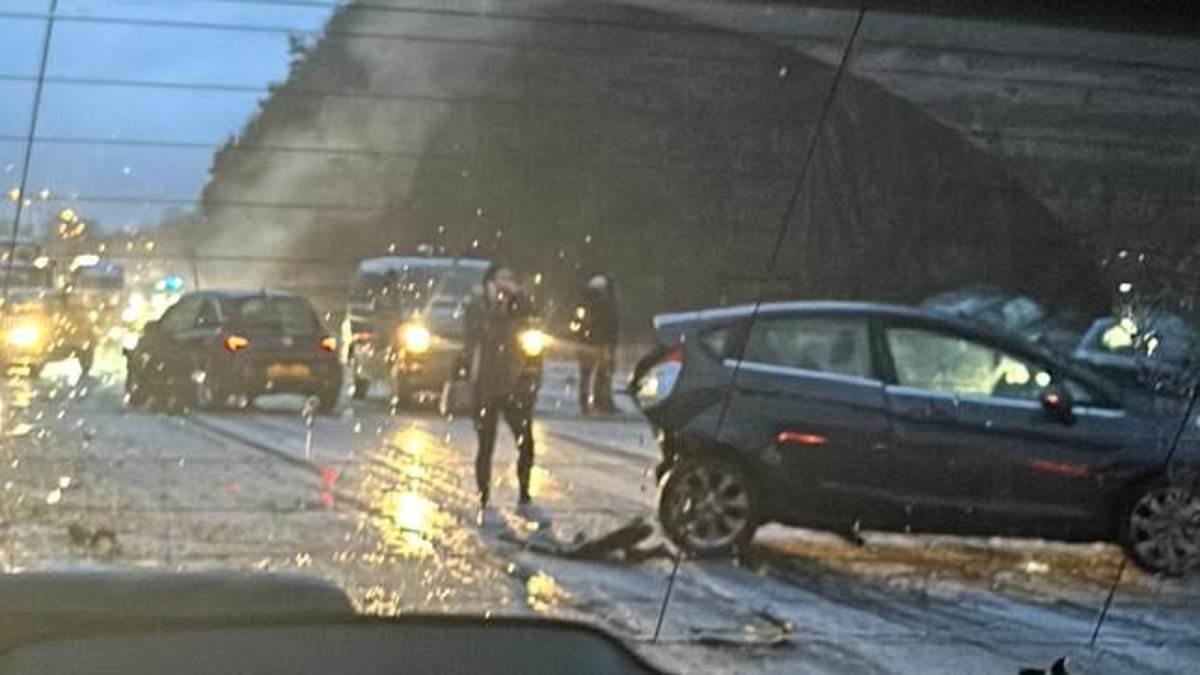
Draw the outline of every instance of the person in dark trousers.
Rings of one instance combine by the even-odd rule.
[[[601,273],[589,278],[583,292],[581,302],[576,306],[571,326],[580,341],[579,356],[579,403],[581,411],[586,415],[594,409],[605,414],[618,411],[613,400],[611,387],[618,335],[618,324],[615,293],[611,279]]]
[[[460,372],[465,372],[472,386],[478,446],[476,461],[476,477],[481,506],[481,522],[494,514],[489,509],[492,461],[500,416],[504,418],[514,436],[518,450],[517,475],[519,486],[519,511],[531,510],[530,479],[534,458],[534,441],[532,431],[532,414],[540,384],[542,368],[540,346],[530,344],[528,332],[535,329],[536,314],[530,294],[521,286],[512,268],[494,263],[485,274],[481,293],[472,298],[466,307],[464,359]]]

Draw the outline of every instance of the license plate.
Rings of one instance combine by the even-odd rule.
[[[267,367],[267,379],[305,379],[311,377],[311,372],[308,366],[303,364],[273,364]]]

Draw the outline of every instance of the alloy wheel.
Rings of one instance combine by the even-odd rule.
[[[699,555],[713,555],[731,551],[747,541],[755,526],[754,503],[745,475],[734,466],[712,461],[701,461],[677,467],[664,487],[660,513],[666,533],[678,544],[691,553]]]
[[[1128,526],[1128,544],[1137,561],[1150,570],[1171,575],[1179,575],[1195,567],[1200,561],[1200,499],[1183,488],[1162,486],[1149,490],[1136,502],[1130,512]]]

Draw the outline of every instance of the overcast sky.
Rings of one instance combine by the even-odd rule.
[[[36,221],[67,204],[111,227],[144,226],[155,223],[165,206],[145,203],[137,198],[194,200],[205,180],[213,150],[241,128],[270,83],[286,78],[288,31],[319,31],[332,10],[326,7],[273,6],[226,0],[59,0],[36,133],[29,180],[30,192],[47,187],[56,203],[30,209]],[[33,100],[34,84],[50,0],[0,0],[0,175],[4,193],[18,184]],[[250,87],[256,91],[231,91],[123,84],[127,82]],[[196,148],[136,147],[121,143],[134,140],[198,143]],[[10,226],[13,210],[6,198],[0,208],[4,230]],[[130,202],[87,201],[86,197],[131,197]],[[220,29],[215,25],[256,27],[251,31]],[[161,21],[176,25],[149,25]]]

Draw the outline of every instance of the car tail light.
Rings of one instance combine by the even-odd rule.
[[[332,353],[337,351],[337,339],[332,336],[326,336],[320,340],[318,345],[320,350]]]
[[[664,355],[645,371],[635,384],[634,398],[640,407],[644,408],[651,407],[665,400],[673,391],[683,366],[684,352],[682,346],[676,346],[667,351]]]
[[[248,339],[244,337],[236,334],[227,336],[224,341],[224,347],[230,352],[235,353],[247,349],[250,343]]]

